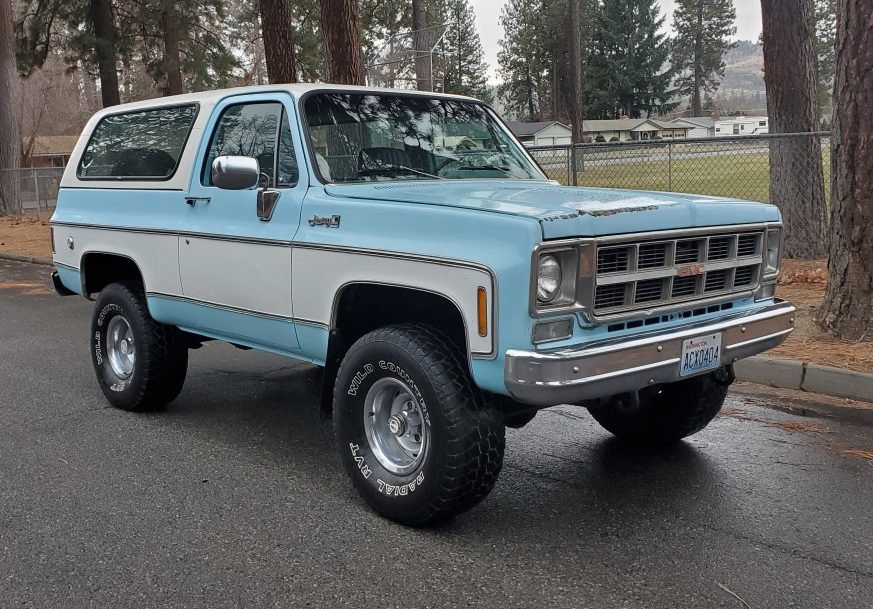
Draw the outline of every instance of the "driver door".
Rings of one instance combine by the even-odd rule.
[[[290,126],[296,124],[295,107],[289,94],[232,97],[216,106],[199,153],[199,171],[195,172],[188,192],[184,230],[179,239],[180,272],[184,297],[198,309],[193,328],[207,335],[246,345],[281,351],[293,351],[299,347],[293,320],[291,281],[292,254],[290,245],[298,227],[302,202],[307,185],[307,172],[300,170],[299,159],[303,158],[298,132]],[[211,165],[217,156],[249,156],[259,161],[262,185],[248,190],[223,190],[212,184]],[[259,197],[265,199],[276,205],[271,209],[259,208]]]

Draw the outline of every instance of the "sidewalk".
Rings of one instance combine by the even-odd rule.
[[[827,277],[825,261],[801,261],[785,260],[777,295],[794,303],[797,308],[795,331],[783,344],[764,355],[738,362],[736,369],[739,380],[780,388],[818,393],[850,399],[873,402],[873,342],[853,342],[834,339],[822,333],[813,322],[813,315],[823,299]],[[51,259],[48,214],[44,211],[39,218],[35,213],[22,216],[0,217],[0,257],[22,261],[39,263]]]

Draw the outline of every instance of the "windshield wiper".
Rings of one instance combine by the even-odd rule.
[[[394,172],[395,177],[398,171],[401,172],[405,172],[441,180],[446,178],[426,172],[401,165],[391,164],[383,164],[378,167],[358,169],[358,173],[364,175],[381,172]]]
[[[481,165],[460,166],[459,170],[482,171],[501,171],[508,174],[511,173],[510,168],[505,166],[498,166],[491,164],[485,164]]]

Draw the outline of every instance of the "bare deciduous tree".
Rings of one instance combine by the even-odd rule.
[[[815,27],[812,0],[789,2],[782,0],[761,0],[765,78],[770,133],[796,133],[816,131],[818,127],[817,58],[815,43]],[[827,227],[820,138],[801,137],[772,140],[770,147],[770,200],[781,209],[785,224],[785,255],[803,259],[820,258],[825,254]]]
[[[831,237],[828,268],[829,278],[825,299],[818,315],[819,323],[830,333],[840,338],[870,340],[873,336],[873,182],[870,178],[873,173],[873,79],[873,37],[869,28],[873,19],[873,4],[866,0],[837,0],[837,33],[832,140],[831,215]]]

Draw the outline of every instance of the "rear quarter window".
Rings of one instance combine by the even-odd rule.
[[[98,124],[94,130],[79,163],[77,174],[80,179],[143,180],[167,180],[174,175],[198,111],[197,104],[143,110],[106,116]]]

